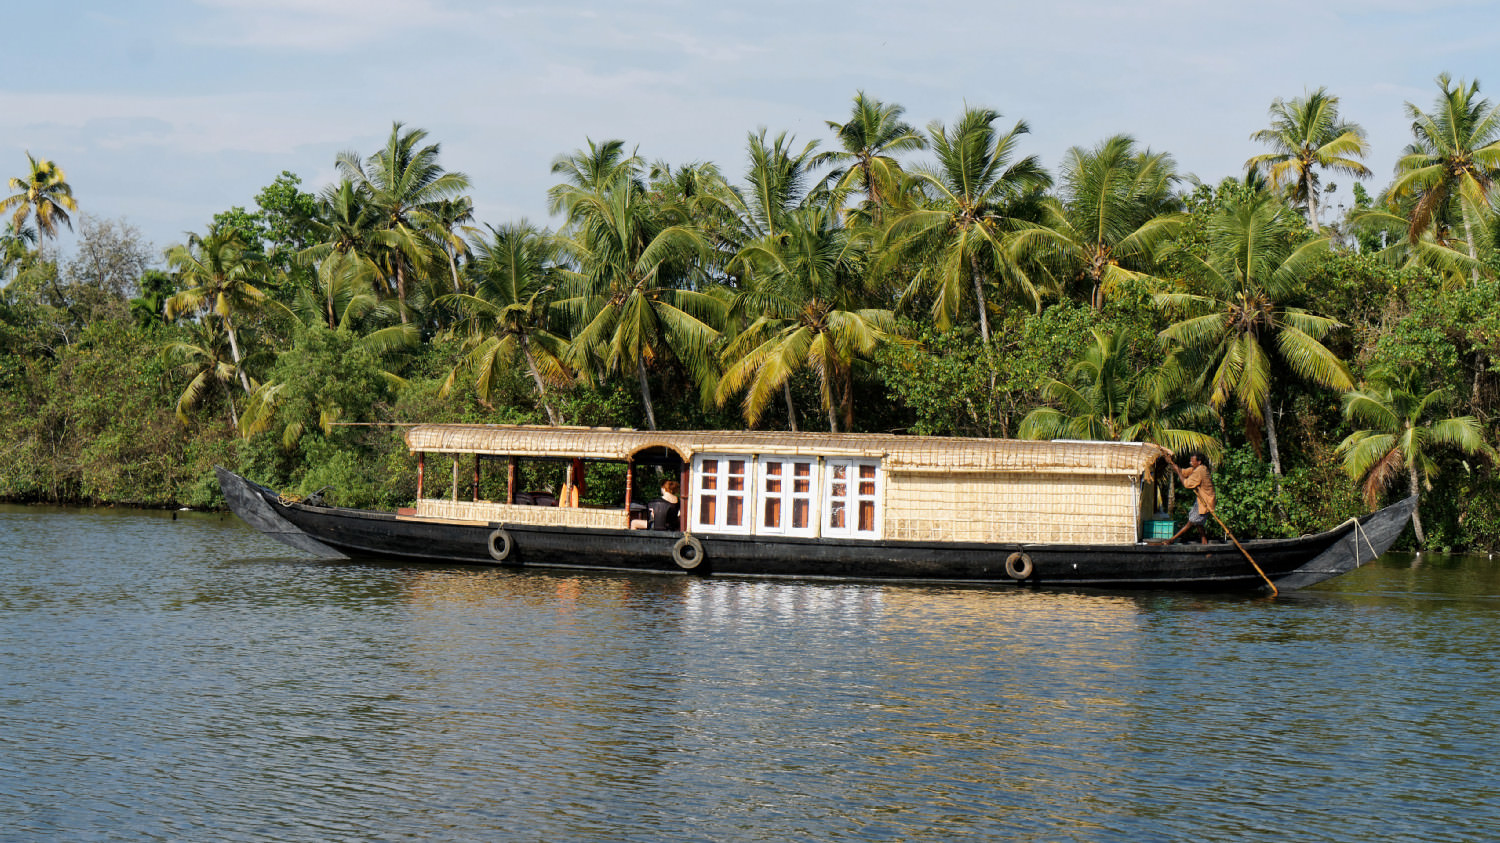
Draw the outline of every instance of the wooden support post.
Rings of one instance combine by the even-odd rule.
[[[627,458],[626,463],[625,492],[625,526],[627,529],[631,526],[632,516],[631,508],[633,489],[633,481],[634,467],[633,458]]]
[[[507,495],[506,502],[509,504],[515,504],[516,498],[516,487],[518,471],[518,459],[515,455],[508,458],[507,477]]]
[[[480,469],[480,464],[482,455],[476,452],[474,456],[473,477],[473,501],[477,503],[480,499],[480,482],[481,478]]]
[[[452,477],[451,498],[453,502],[458,502],[459,472],[459,454],[455,452],[452,456]]]
[[[420,500],[423,496],[423,491],[425,471],[425,452],[418,452],[417,457],[417,499]]]
[[[683,533],[689,532],[690,523],[689,516],[693,508],[690,503],[691,499],[690,476],[691,478],[690,463],[684,462],[680,470],[679,477],[679,527]]]

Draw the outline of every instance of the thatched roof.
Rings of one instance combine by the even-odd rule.
[[[622,460],[652,448],[669,448],[687,459],[698,453],[879,457],[888,471],[953,473],[992,472],[1141,475],[1147,473],[1160,452],[1147,444],[1086,441],[1038,441],[875,434],[800,433],[756,431],[643,431],[617,428],[436,424],[412,426],[405,435],[411,451]]]

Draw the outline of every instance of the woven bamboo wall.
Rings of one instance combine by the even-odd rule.
[[[458,501],[424,498],[417,502],[417,517],[466,522],[476,521],[590,528],[596,527],[619,528],[626,526],[624,509],[545,507],[486,502]]]
[[[1080,475],[1062,484],[1055,475],[1006,473],[968,473],[961,475],[904,472],[887,475],[885,523],[886,536],[893,539],[1046,543],[1131,543],[1137,541],[1140,504],[1135,486],[1128,477]]]

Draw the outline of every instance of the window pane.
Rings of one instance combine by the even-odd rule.
[[[726,499],[726,513],[725,526],[742,526],[744,523],[744,499],[740,496],[728,496]]]
[[[808,500],[804,499],[795,499],[792,504],[792,527],[798,529],[804,529],[808,527],[810,509]]]
[[[699,523],[703,525],[714,525],[716,516],[716,499],[712,496],[705,495],[700,498],[699,508],[700,512]]]
[[[781,500],[778,498],[767,498],[765,501],[763,526],[773,528],[779,528],[781,525]]]
[[[858,507],[858,518],[859,516],[858,531],[871,532],[876,528],[874,528],[875,509],[873,501],[860,501]]]
[[[845,527],[845,509],[843,501],[836,501],[832,503],[829,512],[829,528],[841,529]]]
[[[861,480],[858,487],[860,496],[873,497],[875,493],[875,484],[873,480],[865,481],[866,480]]]

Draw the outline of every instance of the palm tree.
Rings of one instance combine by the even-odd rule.
[[[39,252],[46,238],[56,238],[58,223],[66,224],[71,231],[71,220],[67,212],[77,210],[77,204],[62,168],[47,159],[35,159],[27,152],[29,167],[26,175],[9,179],[8,187],[17,192],[0,201],[0,213],[12,212],[12,228],[18,232],[25,232],[28,217],[35,222]]]
[[[1043,387],[1042,396],[1056,406],[1034,408],[1023,418],[1018,428],[1018,438],[1039,440],[1066,439],[1149,442],[1179,453],[1198,451],[1217,461],[1223,452],[1216,438],[1185,426],[1204,425],[1215,419],[1213,409],[1192,397],[1187,370],[1175,354],[1155,368],[1140,370],[1122,333],[1093,329],[1094,342],[1079,354],[1064,380],[1050,379]],[[1170,510],[1176,487],[1168,484],[1166,504]]]
[[[912,175],[928,195],[926,204],[904,211],[892,221],[878,250],[884,255],[877,269],[888,270],[901,260],[931,258],[932,263],[915,273],[907,292],[908,298],[926,287],[934,287],[933,314],[939,329],[947,329],[958,316],[966,285],[974,297],[982,339],[988,348],[991,336],[985,287],[995,272],[1018,284],[1039,309],[1041,300],[1035,288],[1008,260],[1003,237],[1016,228],[1026,206],[1036,204],[1051,181],[1034,155],[1012,162],[1020,136],[1030,131],[1023,120],[1002,136],[993,127],[1000,114],[990,109],[967,108],[951,131],[935,120],[928,128],[937,161],[936,168],[919,168]]]
[[[1470,258],[1478,258],[1473,222],[1476,211],[1491,209],[1493,184],[1500,173],[1500,107],[1478,96],[1479,82],[1455,84],[1446,72],[1437,78],[1441,91],[1430,114],[1407,102],[1406,111],[1411,120],[1414,139],[1396,165],[1396,179],[1387,191],[1387,201],[1413,200],[1408,215],[1408,241],[1415,244],[1429,228],[1445,232],[1457,222],[1462,224]],[[1447,238],[1440,233],[1439,243]]]
[[[1042,225],[1014,232],[1010,246],[1015,259],[1036,267],[1062,287],[1075,278],[1089,284],[1092,304],[1098,310],[1114,287],[1130,278],[1149,278],[1161,246],[1181,229],[1186,216],[1174,212],[1177,204],[1170,191],[1177,178],[1173,159],[1165,153],[1137,152],[1131,137],[1117,134],[1090,150],[1075,146],[1066,153],[1062,167],[1063,197],[1044,200]]]
[[[1265,170],[1273,187],[1285,190],[1294,202],[1305,205],[1309,222],[1315,234],[1321,234],[1319,218],[1319,168],[1343,172],[1358,177],[1368,176],[1371,171],[1360,161],[1370,153],[1364,130],[1358,124],[1341,121],[1338,114],[1339,97],[1328,95],[1322,87],[1313,92],[1287,102],[1277,97],[1269,108],[1272,127],[1255,132],[1250,138],[1271,146],[1275,151],[1253,157],[1247,161],[1247,168]]]
[[[474,294],[457,294],[447,297],[457,302],[473,317],[474,331],[465,343],[466,359],[452,370],[441,391],[446,396],[464,366],[476,374],[476,389],[481,400],[488,400],[497,377],[512,369],[517,359],[523,360],[535,385],[540,402],[553,426],[562,424],[562,418],[547,397],[547,384],[565,382],[570,375],[563,361],[568,352],[568,340],[549,330],[549,311],[558,276],[556,264],[558,245],[552,238],[524,221],[489,229],[490,239],[474,243],[475,261],[471,266],[478,276]]]
[[[6,282],[12,274],[24,269],[31,254],[30,247],[38,242],[38,236],[35,229],[29,226],[16,227],[13,222],[6,224],[4,231],[0,235],[0,282]]]
[[[746,283],[730,302],[730,314],[749,323],[725,348],[726,368],[715,395],[720,406],[733,394],[745,389],[743,405],[747,422],[755,426],[778,392],[785,396],[794,431],[795,415],[787,385],[792,375],[804,369],[814,373],[832,432],[853,427],[853,366],[856,359],[869,356],[894,334],[894,317],[890,311],[859,307],[858,295],[868,241],[840,225],[834,207],[813,205],[785,215],[780,234],[764,237],[742,250],[735,260],[746,268]]]
[[[300,288],[291,308],[304,324],[319,322],[331,330],[342,328],[354,329],[360,321],[379,312],[394,320],[395,315],[381,305],[374,284],[379,271],[366,257],[354,252],[332,251],[317,263],[311,277],[311,285]]]
[[[199,320],[188,324],[189,338],[168,342],[161,348],[160,357],[168,365],[187,370],[192,376],[175,405],[175,413],[183,424],[188,424],[190,411],[201,404],[215,391],[222,392],[228,410],[231,427],[238,428],[238,414],[228,386],[240,373],[228,343],[228,337],[218,324],[210,320]]]
[[[596,362],[611,371],[636,370],[648,424],[654,431],[656,422],[647,375],[648,366],[667,351],[676,356],[705,388],[713,382],[713,358],[708,349],[717,336],[723,308],[719,299],[691,287],[690,277],[703,269],[698,259],[707,252],[707,240],[678,207],[653,203],[635,168],[620,168],[603,190],[574,189],[567,192],[568,230],[561,243],[574,268],[564,272],[566,297],[559,304],[576,325],[568,362],[587,377]]]
[[[1440,472],[1429,450],[1434,446],[1452,446],[1465,454],[1495,457],[1494,450],[1484,441],[1482,425],[1472,416],[1436,418],[1446,397],[1442,389],[1424,392],[1416,367],[1407,366],[1398,371],[1378,370],[1365,389],[1346,392],[1343,398],[1343,413],[1350,422],[1369,426],[1347,436],[1338,447],[1346,472],[1355,480],[1363,480],[1363,492],[1367,503],[1373,511],[1381,494],[1395,482],[1404,469],[1407,476],[1409,493],[1415,497],[1421,489],[1432,490],[1431,478]],[[1418,542],[1425,545],[1425,537],[1418,510],[1413,510],[1413,522]]]
[[[1043,386],[1043,395],[1059,406],[1035,408],[1024,417],[1017,431],[1020,439],[1070,439],[1153,442],[1175,451],[1202,451],[1216,460],[1221,450],[1215,438],[1179,425],[1208,423],[1213,418],[1212,408],[1190,398],[1184,387],[1187,378],[1178,358],[1170,358],[1157,369],[1141,371],[1133,359],[1123,333],[1092,329],[1094,344],[1084,349],[1069,370],[1067,381],[1053,379]]]
[[[426,269],[433,257],[430,240],[439,229],[445,201],[458,198],[469,185],[468,177],[462,173],[445,171],[438,161],[440,144],[421,145],[429,133],[421,129],[403,130],[403,124],[395,122],[385,147],[366,162],[352,152],[341,153],[337,159],[337,168],[343,178],[352,183],[373,210],[379,228],[393,235],[384,245],[383,257],[378,261],[394,280],[403,323],[408,321],[406,273],[408,269],[419,271]]]
[[[898,191],[904,173],[893,155],[927,148],[926,139],[913,127],[902,120],[903,107],[867,97],[861,90],[855,96],[849,121],[843,124],[827,120],[828,127],[834,132],[841,149],[822,153],[813,160],[815,166],[833,164],[836,168],[829,176],[838,192],[846,194],[856,189],[863,194],[872,222],[881,223],[881,207]]]
[[[816,141],[809,142],[800,150],[794,150],[794,140],[784,131],[767,143],[766,130],[749,136],[748,145],[750,163],[746,174],[747,184],[740,209],[742,220],[742,244],[778,233],[786,216],[807,203],[811,172],[815,165]]]
[[[624,177],[639,181],[639,171],[643,161],[634,151],[628,156],[624,154],[624,140],[612,139],[597,143],[588,138],[586,149],[579,149],[570,154],[554,159],[551,168],[552,173],[563,177],[563,181],[548,190],[549,213],[569,215],[574,199],[601,192],[620,178]]]
[[[441,202],[434,218],[436,225],[432,233],[449,266],[454,292],[462,292],[457,261],[458,257],[469,255],[468,244],[460,232],[473,218],[473,202],[468,196],[461,196]]]
[[[228,228],[213,228],[204,236],[190,233],[187,244],[174,246],[167,253],[168,264],[188,288],[172,296],[166,303],[166,316],[171,319],[186,313],[195,313],[207,310],[220,321],[229,341],[236,373],[245,392],[249,394],[253,390],[243,367],[243,357],[235,325],[235,314],[267,301],[266,295],[253,282],[261,276],[262,265],[248,254],[246,245],[236,231]]]
[[[1330,245],[1326,236],[1296,244],[1296,232],[1301,228],[1289,208],[1268,193],[1258,192],[1230,198],[1208,224],[1208,259],[1197,261],[1199,288],[1197,292],[1157,294],[1157,304],[1184,317],[1160,333],[1162,337],[1201,357],[1212,408],[1221,412],[1231,400],[1239,405],[1244,416],[1246,435],[1259,451],[1260,433],[1265,432],[1276,477],[1281,471],[1271,399],[1272,354],[1279,356],[1296,374],[1322,386],[1340,390],[1353,388],[1346,366],[1320,341],[1340,323],[1285,304],[1300,292],[1305,274]]]

